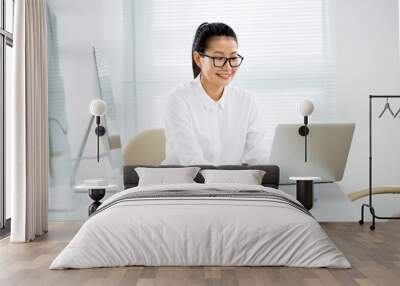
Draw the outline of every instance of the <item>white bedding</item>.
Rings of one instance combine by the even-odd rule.
[[[260,199],[204,198],[166,199],[164,198],[121,202],[107,208],[87,220],[72,240],[50,265],[50,269],[105,267],[134,265],[157,266],[177,266],[212,265],[217,266],[282,266],[350,268],[350,264],[341,252],[330,239],[314,218],[289,205]],[[131,192],[162,190],[200,190],[206,187],[230,190],[257,189],[276,193],[296,201],[293,197],[279,190],[260,186],[231,184],[192,184],[149,186],[135,187],[116,194],[105,201],[100,208],[112,201]]]

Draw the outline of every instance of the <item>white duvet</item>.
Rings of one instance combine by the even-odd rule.
[[[72,240],[50,265],[50,269],[106,267],[134,265],[157,266],[245,266],[282,266],[350,268],[350,264],[341,252],[330,239],[314,218],[289,205],[257,199],[207,198],[191,198],[179,199],[173,198],[121,202],[110,207],[89,218]],[[153,190],[200,190],[206,187],[230,190],[257,189],[281,194],[295,201],[293,197],[279,190],[260,186],[249,185],[217,184],[180,184],[174,185],[135,187],[116,194],[105,201],[100,207],[130,192],[139,192]]]

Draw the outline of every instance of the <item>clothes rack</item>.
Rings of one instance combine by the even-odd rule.
[[[400,95],[369,95],[369,203],[361,205],[361,219],[358,221],[361,226],[364,222],[364,209],[365,207],[369,208],[370,212],[372,216],[372,225],[370,225],[370,229],[373,230],[375,229],[375,219],[400,219],[400,217],[388,217],[380,216],[376,215],[375,208],[373,207],[372,194],[372,104],[374,99],[386,99],[388,103],[388,98],[400,98]]]

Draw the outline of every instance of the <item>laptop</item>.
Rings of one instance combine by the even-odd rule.
[[[301,177],[305,176],[320,177],[320,182],[331,182],[340,181],[343,176],[351,144],[355,127],[355,123],[314,123],[308,125],[309,131],[307,138],[307,162],[305,162],[305,141],[304,137],[300,135],[298,131],[302,124],[280,124],[276,126],[273,142],[271,150],[270,163],[280,167],[280,184],[295,183],[288,178],[291,177]]]

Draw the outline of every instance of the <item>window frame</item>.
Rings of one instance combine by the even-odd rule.
[[[6,14],[6,0],[0,0],[1,10],[0,33],[0,57],[1,61],[0,72],[0,120],[1,118],[0,127],[0,236],[6,235],[10,230],[10,219],[6,219],[6,199],[5,176],[5,138],[6,120],[5,116],[6,92],[6,61],[7,57],[6,52],[7,46],[13,48],[13,34],[6,30],[6,16],[11,16]],[[12,10],[14,14],[15,0],[12,0],[13,9]],[[14,15],[10,15],[13,17]]]

